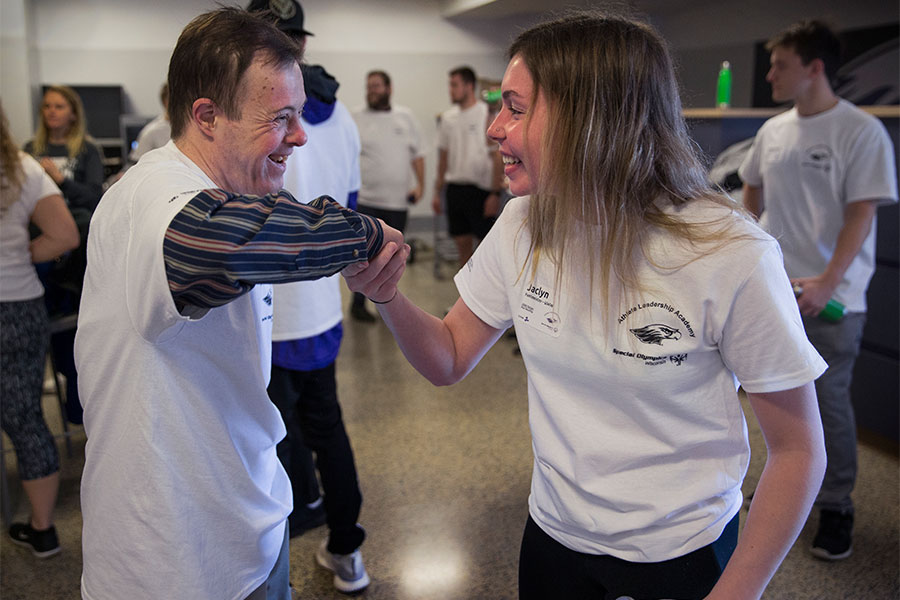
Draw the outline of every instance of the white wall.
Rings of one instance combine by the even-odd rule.
[[[32,101],[29,84],[30,60],[34,53],[30,52],[25,0],[1,0],[0,5],[0,98],[10,122],[10,134],[21,144],[32,135]]]

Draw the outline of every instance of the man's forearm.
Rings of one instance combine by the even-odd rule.
[[[860,250],[870,232],[877,207],[877,202],[872,200],[849,203],[844,212],[844,223],[838,235],[834,252],[821,277],[836,287],[843,278],[844,274]]]
[[[301,204],[286,193],[261,197],[238,196],[218,190],[206,190],[193,197],[171,222],[164,240],[163,251],[169,285],[176,302],[203,307],[221,306],[244,293],[257,283],[278,283],[314,279],[336,273],[348,265],[371,258],[381,248],[383,231],[378,221],[346,209],[325,196],[307,204]]]
[[[743,186],[743,205],[746,210],[753,214],[756,218],[760,217],[764,209],[763,187],[751,186],[745,183]]]

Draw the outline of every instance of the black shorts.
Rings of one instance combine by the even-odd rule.
[[[479,239],[484,239],[496,219],[495,217],[484,218],[484,203],[490,192],[473,185],[452,183],[446,185],[446,201],[448,225],[448,231],[451,236],[473,235]]]
[[[519,600],[541,600],[547,598],[565,598],[569,600],[619,598],[623,596],[644,599],[672,598],[699,600],[706,596],[718,580],[737,544],[739,524],[737,516],[733,517],[717,541],[680,557],[660,562],[648,563],[629,562],[609,555],[590,555],[571,550],[549,536],[529,516],[521,544],[519,570]]]
[[[401,232],[404,232],[407,224],[408,216],[408,211],[404,210],[397,210],[385,209],[362,205],[358,205],[357,212],[369,216],[380,219],[389,226]]]

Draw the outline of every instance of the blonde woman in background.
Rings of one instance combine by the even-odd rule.
[[[42,558],[58,553],[60,548],[53,521],[58,485],[59,458],[55,442],[42,416],[41,400],[48,333],[48,319],[43,300],[44,289],[32,263],[52,260],[79,245],[78,231],[58,188],[35,160],[19,150],[10,136],[7,119],[0,106],[0,155],[2,159],[2,199],[0,203],[0,398],[0,420],[15,449],[19,467],[19,475],[31,507],[31,517],[27,523],[12,523],[9,533],[14,542],[30,548],[35,555]],[[40,232],[33,240],[29,235],[29,224],[34,224]]]
[[[499,145],[511,191],[515,196],[466,266],[455,276],[460,298],[443,321],[420,310],[396,289],[408,249],[387,249],[364,270],[345,268],[348,285],[372,298],[410,363],[436,385],[449,385],[463,378],[512,324],[526,365],[534,463],[528,518],[520,551],[519,588],[520,598],[758,599],[801,530],[822,478],[825,463],[822,430],[812,383],[827,367],[806,339],[778,246],[730,199],[710,189],[687,134],[671,60],[664,41],[647,25],[625,18],[582,13],[530,28],[514,41],[502,86],[503,107],[487,132]],[[736,388],[742,384],[766,439],[769,454],[739,540],[738,519],[749,456],[747,428]]]
[[[93,213],[102,193],[103,175],[102,152],[89,136],[82,102],[77,93],[69,86],[55,85],[46,89],[41,106],[41,117],[34,138],[25,145],[25,151],[34,156],[63,193],[70,209],[80,209]]]
[[[39,123],[34,138],[25,145],[24,150],[36,158],[45,171],[59,188],[78,227],[81,238],[86,241],[90,219],[101,197],[104,176],[101,150],[88,135],[84,109],[80,97],[71,87],[55,84],[46,89],[41,106]],[[86,265],[86,248],[82,246],[62,260],[38,267],[39,275],[47,290],[45,301],[51,318],[77,313]],[[52,334],[51,343],[57,368],[66,378],[66,413],[69,421],[78,424],[82,423],[82,411],[78,396],[77,379],[73,356],[74,328]]]

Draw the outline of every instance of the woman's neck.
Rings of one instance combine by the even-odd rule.
[[[69,132],[68,129],[62,130],[56,129],[58,130],[48,130],[48,142],[52,144],[66,144]]]

